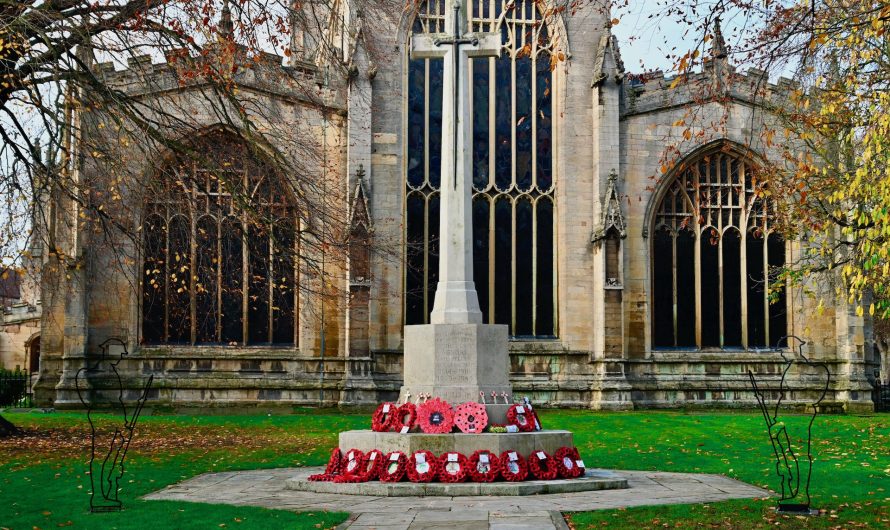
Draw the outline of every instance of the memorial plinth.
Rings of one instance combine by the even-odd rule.
[[[403,401],[413,396],[424,394],[440,398],[454,405],[470,401],[480,401],[480,392],[484,395],[490,422],[502,424],[506,422],[506,413],[509,406],[503,400],[502,395],[512,396],[512,388],[507,376],[509,367],[507,326],[476,324],[432,324],[405,327],[405,341],[404,384],[401,397]],[[496,398],[491,399],[491,392],[495,392]],[[497,405],[491,401],[500,401]]]
[[[552,455],[560,448],[573,446],[573,436],[571,432],[563,430],[554,430],[520,433],[492,433],[472,434],[454,433],[437,435],[418,433],[402,434],[390,432],[383,433],[362,430],[342,432],[339,437],[339,446],[344,453],[352,449],[356,449],[366,452],[376,449],[386,453],[400,451],[408,455],[420,450],[427,450],[437,455],[448,452],[456,451],[468,456],[479,450],[488,450],[495,454],[500,454],[505,451],[515,451],[523,455],[528,455],[535,451],[543,450]]]

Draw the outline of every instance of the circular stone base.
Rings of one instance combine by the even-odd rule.
[[[286,489],[308,492],[385,497],[436,496],[460,497],[467,496],[523,496],[541,494],[554,494],[613,489],[627,489],[628,485],[627,479],[611,471],[599,470],[588,470],[585,476],[574,479],[545,481],[539,481],[447,484],[443,483],[413,483],[409,482],[387,483],[376,481],[361,483],[312,482],[308,480],[308,476],[323,472],[323,468],[303,469],[299,474],[285,482]]]

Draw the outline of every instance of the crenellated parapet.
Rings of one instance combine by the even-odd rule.
[[[103,62],[93,65],[93,71],[113,90],[118,90],[135,97],[185,91],[208,86],[211,82],[210,75],[231,75],[229,80],[241,91],[250,91],[264,94],[298,103],[330,109],[339,113],[345,113],[345,77],[337,66],[321,66],[311,63],[287,58],[267,52],[248,52],[246,48],[239,46],[233,52],[228,50],[212,61],[218,72],[212,74],[204,73],[201,63],[205,58],[197,59],[189,55],[187,50],[170,50],[160,62],[157,56],[141,55],[128,58],[125,69],[119,62]]]
[[[621,106],[622,117],[641,114],[694,104],[716,101],[727,102],[732,101],[751,106],[771,107],[786,104],[790,94],[798,85],[790,79],[782,77],[775,83],[771,83],[763,70],[752,68],[743,73],[737,71],[735,67],[725,64],[725,60],[706,61],[700,72],[667,77],[659,70],[642,74],[629,74],[625,76]]]

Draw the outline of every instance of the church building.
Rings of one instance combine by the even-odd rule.
[[[501,34],[501,55],[470,60],[472,123],[474,280],[485,322],[509,325],[513,392],[548,406],[605,409],[756,406],[749,370],[775,400],[786,363],[802,344],[807,357],[828,364],[833,377],[825,401],[838,410],[872,410],[872,385],[878,366],[870,323],[831,285],[777,286],[778,270],[801,257],[801,242],[784,239],[776,226],[774,197],[759,192],[769,176],[761,174],[779,155],[760,132],[775,125],[767,105],[788,95],[790,80],[772,83],[759,71],[740,72],[730,64],[718,26],[701,67],[680,80],[625,71],[606,2],[587,2],[573,11],[554,8],[547,0],[464,0],[472,31]],[[83,227],[72,204],[48,209],[58,218],[47,229],[67,257],[44,259],[40,361],[35,393],[38,404],[77,407],[75,376],[111,340],[128,350],[119,368],[127,399],[137,399],[147,377],[154,376],[147,406],[253,407],[372,404],[397,397],[402,382],[403,326],[428,322],[437,281],[443,89],[442,60],[411,57],[411,40],[419,35],[442,33],[454,0],[342,2],[302,2],[330,20],[319,32],[295,30],[291,57],[264,55],[237,76],[240,94],[259,110],[254,119],[306,179],[330,186],[330,201],[344,212],[349,239],[342,258],[325,260],[338,298],[320,300],[326,287],[277,249],[294,246],[304,222],[293,199],[295,175],[279,174],[239,144],[239,136],[177,76],[168,59],[135,58],[126,66],[95,63],[97,76],[161,108],[177,108],[218,163],[265,197],[262,214],[273,220],[267,233],[241,233],[239,205],[210,183],[203,207],[185,206],[181,193],[192,193],[157,176],[156,164],[114,141],[115,159],[128,159],[121,194],[150,181],[151,192],[126,196],[142,239],[125,260],[110,252],[132,244]],[[796,364],[786,373],[787,405],[804,406],[818,399],[824,384],[819,372]],[[103,158],[91,149],[77,158],[82,178],[102,179]],[[303,158],[284,146],[296,140],[313,142],[315,156]],[[110,133],[83,110],[81,125],[101,139]],[[205,262],[214,274],[182,274]],[[189,178],[199,182],[203,170],[193,165]]]

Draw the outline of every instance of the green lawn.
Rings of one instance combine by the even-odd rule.
[[[263,509],[138,500],[144,494],[204,472],[324,464],[340,430],[368,427],[369,417],[329,411],[301,411],[289,416],[143,416],[130,452],[121,495],[126,509],[121,514],[87,514],[89,481],[85,473],[87,435],[85,416],[73,413],[35,414],[5,414],[7,418],[31,433],[25,440],[0,442],[0,528],[148,528],[329,528],[345,520],[346,513],[293,513]],[[821,416],[814,429],[817,457],[812,489],[814,506],[827,510],[825,516],[806,519],[776,516],[773,501],[751,500],[702,505],[648,508],[573,514],[568,519],[575,528],[688,528],[692,527],[737,528],[798,528],[890,528],[890,415],[869,417]],[[573,429],[577,444],[588,465],[605,468],[719,473],[767,488],[773,484],[771,450],[759,414],[634,412],[630,413],[597,413],[577,411],[544,411],[542,419],[546,427]],[[806,417],[793,417],[786,421],[792,434],[805,432]]]

